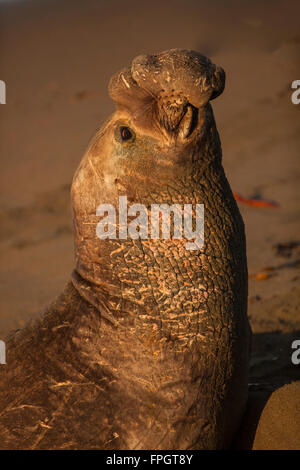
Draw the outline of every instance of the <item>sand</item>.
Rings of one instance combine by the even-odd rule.
[[[233,191],[248,197],[258,197],[279,203],[278,209],[252,207],[240,204],[246,228],[249,277],[249,315],[253,333],[253,344],[250,371],[250,393],[249,418],[239,436],[236,447],[251,448],[261,410],[271,393],[283,385],[300,379],[300,367],[291,363],[292,342],[300,337],[300,234],[300,190],[299,180],[300,106],[291,103],[291,83],[300,77],[300,35],[299,28],[300,4],[297,0],[275,1],[154,1],[149,2],[110,0],[37,1],[0,1],[1,34],[0,57],[0,79],[7,83],[7,105],[0,105],[0,146],[1,164],[0,187],[0,340],[11,330],[22,327],[28,319],[38,316],[49,302],[61,291],[73,267],[73,241],[69,191],[74,172],[92,135],[114,108],[107,95],[107,84],[111,74],[128,64],[137,54],[155,52],[174,47],[195,49],[207,55],[228,72],[225,93],[213,103],[217,123],[222,143],[224,167]]]

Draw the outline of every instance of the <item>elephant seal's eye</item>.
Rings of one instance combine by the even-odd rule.
[[[122,141],[126,141],[130,140],[133,136],[132,132],[131,131],[128,127],[122,126],[120,129],[120,133],[121,139]]]

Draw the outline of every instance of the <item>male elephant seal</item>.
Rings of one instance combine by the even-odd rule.
[[[224,90],[225,72],[197,52],[175,49],[155,55],[137,57],[130,67],[113,76],[109,85],[109,92],[118,109],[95,136],[75,175],[71,189],[75,237],[76,267],[64,291],[37,322],[14,334],[7,343],[7,365],[1,367],[0,446],[7,449],[217,449],[229,446],[241,420],[247,399],[249,328],[247,317],[247,272],[244,225],[221,164],[221,148],[210,102]],[[151,204],[205,204],[205,237],[202,249],[187,249],[186,240],[172,236],[164,238],[121,237],[100,239],[96,233],[100,218],[98,208],[100,204],[110,204],[118,209],[119,196],[126,196],[128,204],[142,204],[148,210]],[[124,229],[117,217],[115,229]]]

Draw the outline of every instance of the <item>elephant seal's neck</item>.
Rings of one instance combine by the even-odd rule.
[[[112,324],[126,327],[134,324],[138,334],[156,329],[163,335],[176,338],[185,345],[199,332],[199,322],[205,322],[210,314],[208,306],[209,297],[216,288],[216,269],[226,272],[228,260],[228,247],[222,231],[222,213],[225,205],[228,213],[228,202],[231,198],[234,212],[235,205],[230,189],[220,164],[207,167],[205,176],[199,181],[186,181],[170,195],[171,202],[193,202],[205,205],[205,237],[203,249],[190,251],[185,248],[186,240],[109,240],[99,250],[96,237],[86,238],[77,254],[77,264],[72,276],[72,282],[77,291],[100,312],[101,316]],[[234,213],[232,219],[226,220],[227,237],[233,236],[237,221]],[[214,218],[218,216],[218,225]]]

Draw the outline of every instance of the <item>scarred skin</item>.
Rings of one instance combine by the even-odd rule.
[[[1,367],[0,448],[57,449],[216,449],[229,447],[242,418],[247,398],[248,368],[250,332],[247,316],[247,269],[244,226],[221,163],[221,147],[209,101],[223,92],[225,76],[223,71],[201,55],[191,51],[171,50],[156,56],[140,56],[134,60],[130,69],[125,69],[112,78],[108,90],[118,109],[93,139],[74,177],[71,190],[75,238],[76,267],[63,293],[50,306],[42,318],[11,336],[7,344],[7,365]],[[129,204],[142,203],[149,209],[150,204],[199,203],[205,206],[205,243],[201,250],[187,251],[185,240],[130,240],[99,240],[96,235],[96,207],[104,202],[118,206],[119,195],[126,195]],[[120,137],[121,126],[130,128],[133,137],[124,143]]]

